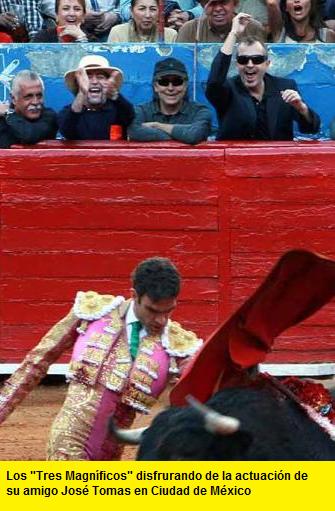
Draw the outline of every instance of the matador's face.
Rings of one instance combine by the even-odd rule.
[[[140,297],[139,298],[135,290],[134,292],[134,310],[138,319],[146,329],[150,335],[160,335],[167,323],[169,318],[176,307],[177,303],[176,297],[162,299],[156,302],[150,299],[146,294]]]

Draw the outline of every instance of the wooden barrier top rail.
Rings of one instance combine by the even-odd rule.
[[[83,148],[106,149],[111,149],[128,148],[132,149],[137,148],[182,148],[183,150],[190,149],[203,149],[214,148],[218,149],[247,147],[248,148],[258,148],[263,147],[268,148],[291,147],[312,147],[316,148],[325,147],[333,147],[335,150],[335,141],[329,140],[325,141],[315,140],[279,141],[265,141],[260,140],[254,141],[247,141],[243,140],[233,141],[206,141],[196,145],[190,145],[175,141],[149,142],[141,142],[121,140],[122,141],[96,140],[45,140],[33,145],[25,145],[17,144],[12,146],[10,150],[0,150],[0,154],[4,154],[19,149],[28,149],[32,150],[45,149],[79,149]]]

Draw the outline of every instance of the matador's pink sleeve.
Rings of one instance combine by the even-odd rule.
[[[76,328],[80,321],[71,309],[69,314],[50,329],[46,335],[41,340],[38,345],[29,352],[20,366],[5,383],[0,392],[0,423],[4,421],[5,419],[24,398],[40,381],[46,374],[50,365],[55,362],[62,353],[67,349],[72,346],[77,337]]]

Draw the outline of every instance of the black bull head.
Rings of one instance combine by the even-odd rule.
[[[206,402],[215,390],[231,386],[239,386],[249,378],[247,370],[264,361],[273,344],[274,340],[281,332],[307,318],[332,299],[335,293],[335,262],[307,251],[295,250],[287,253],[279,260],[265,280],[247,301],[209,337],[170,394],[171,404],[181,406],[186,405],[186,398],[190,393],[202,402]],[[206,430],[225,435],[233,435],[240,429],[245,430],[245,425],[240,426],[241,420],[237,419],[238,408],[234,416],[220,417],[215,411],[213,421],[208,421],[212,411],[202,409],[203,421]],[[142,431],[122,432],[111,425],[112,429],[122,441],[137,443],[147,436]],[[299,450],[287,457],[269,459],[335,459],[334,444],[327,436],[325,442],[330,441],[330,457],[323,453],[322,458],[314,457],[311,453],[308,458],[301,457]],[[320,427],[313,423],[295,403],[290,404],[296,407],[296,412],[309,421],[319,434],[324,434]],[[149,458],[139,455],[144,459],[170,459],[166,453],[163,458],[157,458],[155,454]],[[196,407],[198,416],[201,405],[193,400],[192,406]],[[253,458],[244,458],[240,454],[238,459],[267,459],[261,456]],[[172,459],[189,459],[179,457],[179,453],[174,453]],[[205,453],[202,458],[193,459],[210,459]],[[233,457],[213,459],[237,459]],[[279,402],[277,397],[273,407]],[[255,413],[251,408],[249,415]]]

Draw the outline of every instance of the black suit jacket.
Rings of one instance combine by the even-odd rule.
[[[206,95],[208,99],[216,109],[219,127],[217,140],[246,139],[255,139],[256,110],[251,96],[238,75],[227,80],[227,75],[232,57],[219,52],[213,61],[207,84]],[[267,96],[266,109],[266,114],[270,140],[293,140],[293,122],[297,121],[300,133],[318,133],[320,126],[320,118],[315,112],[309,109],[311,119],[309,122],[291,106],[282,100],[280,91],[287,89],[298,90],[295,80],[276,77],[265,73],[265,92]]]

